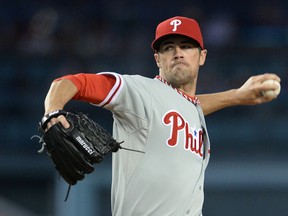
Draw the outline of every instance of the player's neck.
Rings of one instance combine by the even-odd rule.
[[[188,95],[193,96],[195,96],[196,88],[194,85],[189,83],[189,84],[180,85],[177,89],[183,92]]]
[[[196,89],[196,85],[192,84],[194,83],[190,83],[184,84],[174,85],[168,82],[165,78],[160,75],[156,76],[156,78],[157,78],[166,84],[174,88],[175,89],[177,89],[186,94],[190,96],[195,96]]]
[[[193,94],[194,95],[189,95],[185,92],[179,89],[175,88],[163,78],[159,75],[154,78],[160,80],[160,81],[168,86],[170,86],[172,88],[182,96],[189,101],[196,105],[199,105],[200,103],[200,102],[197,97]]]
[[[172,79],[169,79],[164,72],[160,70],[159,76],[168,83],[168,84],[173,86],[173,88],[175,88],[183,92],[188,95],[193,96],[195,96],[197,80],[197,78],[186,75],[182,76],[182,78],[178,79],[179,78],[174,79],[173,77],[169,77]]]

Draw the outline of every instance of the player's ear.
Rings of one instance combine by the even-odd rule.
[[[160,62],[159,59],[159,55],[156,51],[154,54],[155,61],[159,69],[160,68],[161,68]]]
[[[205,49],[201,50],[200,51],[200,55],[199,64],[200,66],[204,65],[206,58],[207,54],[207,50]]]

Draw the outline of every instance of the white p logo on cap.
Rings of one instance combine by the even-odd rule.
[[[170,24],[172,26],[174,26],[173,31],[172,29],[173,32],[177,31],[177,28],[180,24],[181,26],[182,21],[181,23],[181,20],[177,19],[175,19],[171,21]]]

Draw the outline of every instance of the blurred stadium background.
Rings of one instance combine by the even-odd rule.
[[[37,154],[40,145],[30,137],[37,133],[38,122],[43,114],[43,101],[52,80],[67,73],[113,71],[124,74],[139,74],[153,78],[158,72],[153,59],[153,52],[150,47],[156,25],[161,21],[172,16],[181,15],[196,18],[202,27],[205,45],[208,50],[208,58],[205,66],[201,68],[198,86],[198,93],[219,91],[239,87],[251,75],[269,72],[277,73],[282,79],[282,92],[276,101],[258,106],[233,107],[208,116],[207,121],[212,144],[212,156],[206,174],[206,182],[204,216],[255,216],[288,215],[288,174],[287,170],[288,134],[287,122],[288,112],[287,88],[288,56],[288,4],[287,0],[238,1],[211,1],[169,0],[163,1],[101,0],[63,1],[10,0],[0,2],[0,105],[1,140],[0,145],[0,216],[7,216],[39,216],[110,215],[111,158],[107,158],[103,163],[96,167],[96,172],[72,188],[68,202],[64,202],[67,186],[57,175],[46,155]],[[82,103],[71,102],[69,108],[85,111],[111,131],[112,119],[110,112]]]

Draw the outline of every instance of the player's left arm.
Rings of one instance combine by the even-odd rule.
[[[240,88],[228,90],[226,91],[208,94],[197,95],[200,101],[202,109],[203,109],[204,115],[207,115],[227,107],[243,105],[255,105],[260,104],[271,101],[277,97],[273,97],[265,96],[261,93],[269,90],[276,90],[277,85],[272,86],[263,84],[264,81],[267,80],[272,79],[280,82],[280,77],[275,74],[267,73],[250,77]]]

